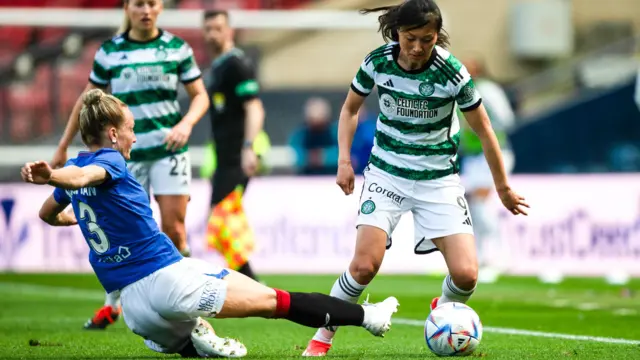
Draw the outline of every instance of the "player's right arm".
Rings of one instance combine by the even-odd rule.
[[[362,63],[352,82],[344,103],[341,109],[338,126],[338,172],[336,182],[346,195],[353,193],[355,182],[355,176],[351,162],[351,148],[358,122],[358,113],[366,98],[371,92],[375,84],[373,70],[373,64],[365,60]]]
[[[79,130],[79,116],[82,105],[82,96],[88,91],[98,88],[104,90],[109,86],[110,78],[110,73],[104,59],[107,55],[101,47],[96,54],[94,60],[92,71],[89,78],[89,82],[75,103],[71,113],[66,127],[57,149],[51,162],[52,168],[58,168],[63,166],[67,159],[67,150],[75,137]]]

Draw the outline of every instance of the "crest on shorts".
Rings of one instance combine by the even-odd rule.
[[[419,85],[419,92],[424,96],[431,96],[435,91],[435,87],[433,84],[426,82],[424,82]]]
[[[370,214],[375,211],[376,207],[375,203],[371,200],[367,200],[361,204],[361,213],[366,214]]]

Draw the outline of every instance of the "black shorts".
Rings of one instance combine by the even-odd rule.
[[[210,203],[212,207],[218,204],[232,192],[233,192],[238,185],[242,185],[246,191],[248,185],[249,179],[241,168],[217,168],[212,180],[212,194]]]

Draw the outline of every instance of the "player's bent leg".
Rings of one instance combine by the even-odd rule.
[[[189,201],[189,195],[156,195],[155,198],[158,203],[161,215],[161,224],[162,230],[172,241],[180,252],[185,256],[190,256],[190,252],[187,241],[185,221],[188,201]]]
[[[456,234],[432,240],[433,242],[443,254],[449,273],[443,281],[442,294],[435,305],[439,305],[449,302],[457,302],[466,303],[469,299],[475,290],[478,274],[478,266],[474,236],[470,234]]]
[[[357,230],[356,249],[348,270],[343,273],[336,281],[331,290],[329,295],[356,304],[360,296],[366,287],[373,279],[377,273],[382,263],[386,249],[387,240],[388,236],[385,230],[375,226],[367,225],[360,225]],[[303,356],[324,356],[329,350],[338,327],[321,327],[316,332],[312,339],[303,353]]]
[[[234,271],[230,271],[224,279],[227,283],[225,302],[216,318],[240,318],[249,317],[282,318],[304,326],[316,328],[327,326],[362,326],[374,335],[383,337],[390,327],[392,314],[396,312],[399,304],[395,298],[391,297],[380,303],[359,305],[348,302],[325,294],[292,292],[270,288]]]

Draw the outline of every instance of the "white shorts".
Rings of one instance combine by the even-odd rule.
[[[129,162],[128,165],[129,170],[140,184],[141,184],[149,194],[152,189],[154,195],[190,195],[191,171],[191,164],[189,152],[185,152],[181,154],[174,155],[153,161]]]
[[[462,159],[462,178],[464,186],[468,192],[471,192],[483,188],[494,189],[494,184],[492,175],[484,154],[477,154],[479,155],[464,156]],[[509,150],[502,150],[504,164],[507,174],[511,173],[515,164],[513,152]]]
[[[409,211],[412,212],[414,224],[414,253],[419,254],[426,254],[437,250],[432,240],[436,238],[462,233],[473,235],[473,230],[471,216],[464,196],[465,192],[458,175],[450,175],[439,179],[414,181],[394,176],[381,170],[370,164],[364,171],[364,183],[361,195],[357,222],[357,226],[368,225],[378,227],[388,234],[387,249],[391,248],[392,242],[391,236],[402,215]]]
[[[178,262],[164,268],[122,289],[121,294],[122,310],[125,322],[134,333],[144,338],[148,347],[155,351],[166,353],[177,353],[190,341],[191,332],[197,324],[198,317],[214,317],[222,308],[226,297],[227,285],[224,275],[228,274],[227,270],[198,259],[184,258]]]

